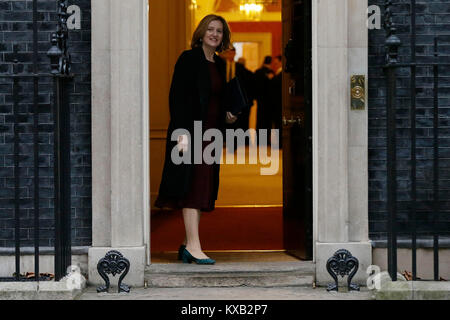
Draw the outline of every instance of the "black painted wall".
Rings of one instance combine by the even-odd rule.
[[[371,240],[385,239],[387,215],[386,208],[387,193],[386,188],[386,88],[384,75],[380,66],[384,63],[385,47],[384,49],[385,30],[369,30],[369,205],[369,227]],[[426,233],[432,223],[433,169],[433,70],[429,67],[418,67],[416,80],[417,108],[416,132],[417,136],[417,186],[419,229]],[[398,72],[397,126],[398,194],[399,225],[402,230],[408,228],[408,215],[411,197],[410,150],[411,145],[410,140],[411,129],[410,116],[410,68],[400,68]],[[434,37],[438,35],[439,47],[439,54],[450,63],[450,0],[418,0],[416,20],[417,25],[416,52],[418,62],[432,62]],[[440,166],[439,170],[441,222],[442,229],[450,231],[450,76],[450,67],[440,66],[439,71],[439,120]],[[402,41],[399,60],[406,63],[411,61],[410,36],[410,0],[395,0],[392,8],[397,29],[397,34]],[[369,5],[379,5],[384,15],[384,0],[369,0]]]
[[[90,28],[90,0],[72,0],[68,3],[79,5],[82,11],[82,29],[70,31],[69,46],[73,61],[73,71],[75,78],[69,87],[71,120],[72,192],[72,245],[77,246],[91,245],[91,121]],[[8,79],[0,79],[0,247],[14,247],[14,187],[13,154],[13,126],[12,81]],[[32,71],[32,1],[10,0],[0,0],[0,74],[11,73],[15,47],[18,53],[17,57],[20,62],[18,68],[19,73],[28,73]],[[53,246],[54,241],[53,198],[53,120],[51,113],[52,87],[49,78],[40,80],[39,91],[39,126],[40,202],[41,246]],[[20,80],[20,157],[21,231],[22,247],[33,246],[33,143],[32,126],[33,122],[32,105],[32,82]],[[49,72],[49,61],[45,54],[50,46],[51,33],[56,29],[56,0],[39,0],[39,72]]]

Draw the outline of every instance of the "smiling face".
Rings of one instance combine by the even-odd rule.
[[[223,25],[221,21],[217,20],[213,20],[209,24],[204,36],[202,39],[203,44],[214,49],[214,50],[220,46],[222,42],[223,36]]]

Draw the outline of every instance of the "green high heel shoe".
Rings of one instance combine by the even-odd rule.
[[[208,258],[209,259],[198,259],[192,256],[186,248],[185,248],[182,253],[182,257],[183,263],[189,263],[194,262],[198,264],[206,265],[210,265],[215,264],[216,261],[212,259]]]
[[[180,245],[178,252],[178,258],[176,259],[181,260],[182,260],[182,256],[183,252],[186,247],[186,246],[182,244],[183,245]]]

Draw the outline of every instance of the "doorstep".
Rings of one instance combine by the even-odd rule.
[[[212,265],[203,265],[179,263],[156,263],[146,267],[145,274],[145,278],[146,286],[150,288],[167,288],[218,287],[288,287],[292,286],[303,287],[312,287],[314,280],[315,266],[313,262],[298,261],[296,262],[246,262],[224,263]]]
[[[113,289],[108,293],[97,293],[95,287],[88,287],[78,300],[130,300],[134,301],[139,300],[182,300],[195,301],[196,305],[201,300],[213,300],[256,301],[259,303],[266,300],[373,300],[373,292],[362,287],[360,291],[344,292],[327,292],[326,288],[298,287],[226,287],[214,288],[210,287],[202,288],[131,288],[130,293],[118,293]]]

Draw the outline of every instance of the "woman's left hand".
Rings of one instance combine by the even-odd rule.
[[[230,112],[227,112],[226,121],[229,124],[233,124],[237,119],[237,117]]]

